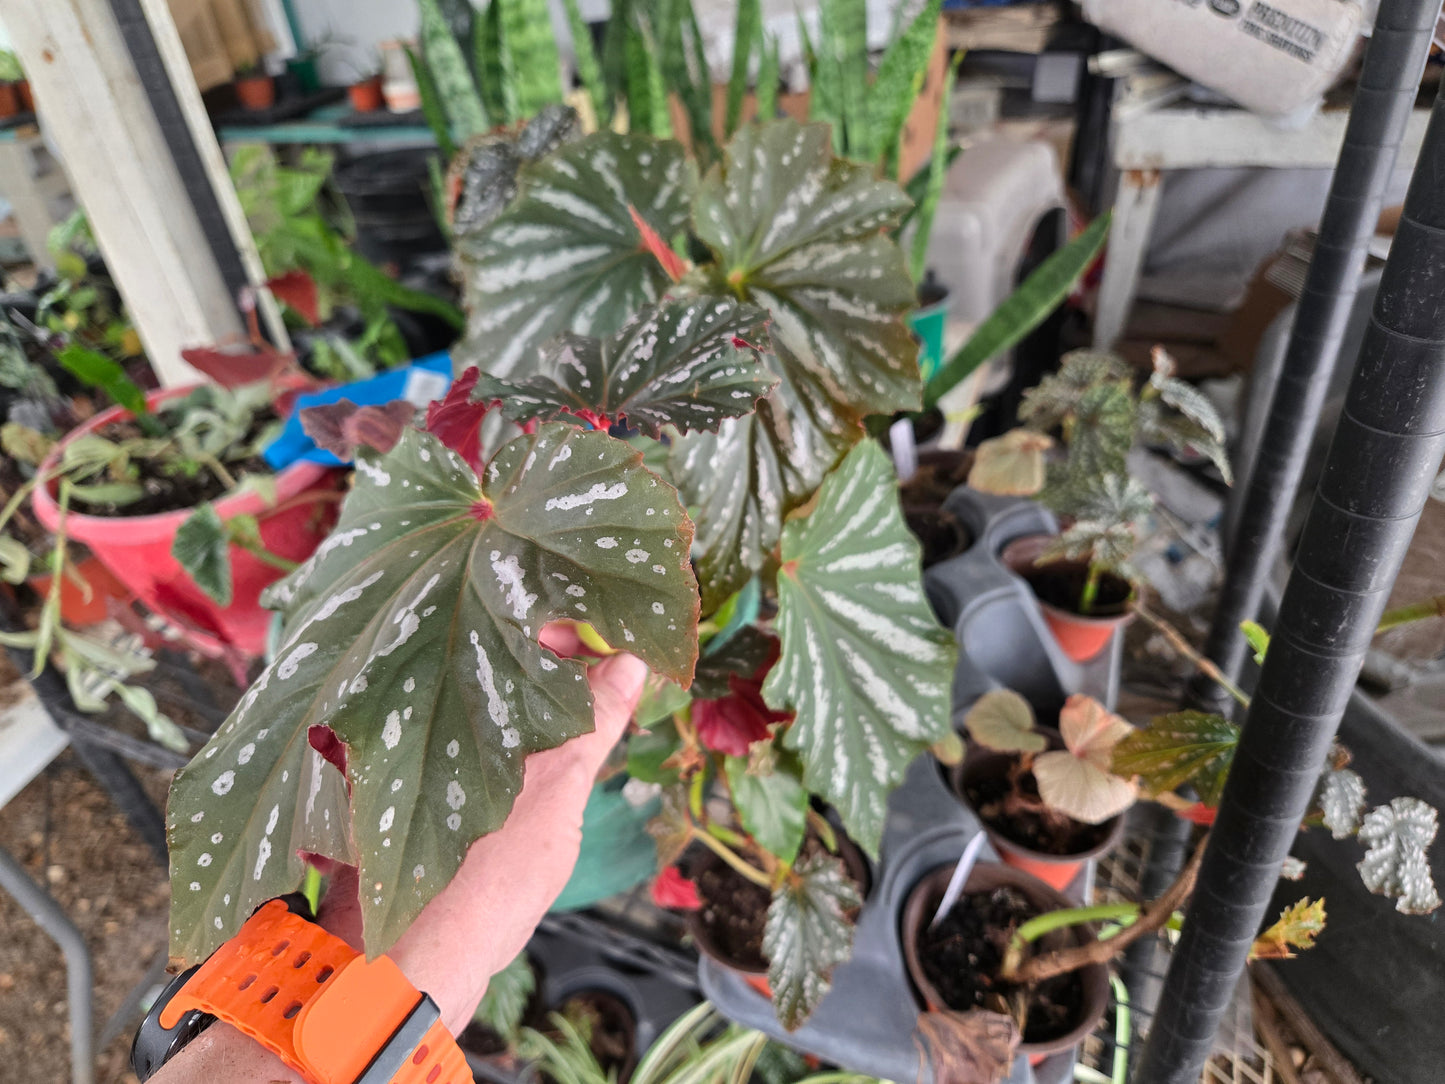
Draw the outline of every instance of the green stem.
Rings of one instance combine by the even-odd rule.
[[[706,832],[694,829],[693,837],[706,846],[734,870],[753,883],[771,890],[772,886],[771,881],[766,874],[758,870],[739,856],[724,844]]]
[[[838,844],[837,837],[832,825],[828,822],[826,818],[810,807],[807,812],[807,819],[808,823],[818,835],[826,848],[831,853],[836,854],[838,850]]]
[[[233,537],[229,540],[237,546],[262,562],[285,573],[290,573],[300,567],[300,563],[283,557],[270,551],[263,546]]]
[[[1053,931],[1089,922],[1132,920],[1137,918],[1141,910],[1141,904],[1126,902],[1113,902],[1044,913],[1022,924],[1014,934],[1014,942],[1021,945],[1035,941]]]
[[[689,787],[689,810],[694,820],[705,823],[706,818],[704,814],[703,803],[705,782],[704,778],[705,772],[699,771],[694,774]]]
[[[1080,596],[1080,611],[1083,616],[1088,616],[1092,615],[1096,602],[1101,579],[1105,570],[1101,564],[1091,560],[1089,564],[1087,577]]]
[[[1445,617],[1445,593],[1387,611],[1381,618],[1376,631],[1383,632],[1408,624],[1437,617]]]
[[[742,848],[746,846],[747,842],[744,837],[723,825],[709,821],[705,826],[705,831],[721,842],[731,847]]]

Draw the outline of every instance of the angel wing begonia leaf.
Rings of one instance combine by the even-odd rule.
[[[334,840],[314,840],[320,819],[354,843],[360,874],[364,934],[368,952],[384,951],[452,878],[472,841],[502,826],[522,782],[524,759],[592,728],[591,698],[582,662],[559,658],[537,643],[543,624],[563,617],[589,621],[608,642],[686,686],[696,661],[697,588],[687,557],[691,527],[674,491],[641,465],[641,455],[622,441],[563,425],[546,425],[503,446],[479,477],[433,435],[409,429],[390,454],[361,453],[356,482],[336,529],[310,560],[272,591],[290,617],[277,655],[203,754],[177,777],[170,804],[174,955],[198,960],[237,928],[257,904],[297,886],[297,849],[335,854]],[[323,805],[300,771],[308,766],[307,731],[332,732],[346,748],[349,818],[337,775]]]

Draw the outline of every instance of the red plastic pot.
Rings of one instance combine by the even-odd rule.
[[[357,112],[368,113],[380,110],[384,103],[382,77],[377,75],[348,87],[348,95],[353,109]]]
[[[254,658],[263,654],[271,613],[259,605],[261,591],[282,576],[281,571],[239,548],[232,546],[233,603],[223,608],[202,591],[170,554],[174,535],[193,509],[135,517],[100,517],[70,511],[65,520],[68,537],[86,545],[100,562],[149,608],[172,621],[190,645],[206,654],[220,655],[228,646]],[[277,475],[276,502],[273,506],[252,491],[213,502],[222,521],[246,513],[257,517],[263,543],[271,553],[293,561],[302,561],[314,551],[335,521],[336,503],[332,497],[344,472],[309,463],[297,463]],[[78,437],[131,416],[118,406],[98,414],[59,443],[39,469],[52,470],[65,446]],[[60,523],[54,484],[35,490],[32,501],[37,519],[52,532]],[[193,392],[193,386],[149,394],[151,406]]]
[[[1018,843],[979,818],[991,843],[1005,864],[1025,872],[1061,892],[1074,881],[1086,862],[1110,851],[1117,845],[1124,832],[1124,816],[1119,815],[1104,823],[1106,830],[1098,844],[1082,852],[1064,855],[1046,853]],[[961,801],[972,806],[967,796],[969,783],[1007,772],[1015,761],[1015,754],[995,751],[971,741],[964,759],[948,771],[951,788]],[[1039,731],[1048,739],[1050,749],[1065,748],[1061,735],[1051,728],[1039,727]]]
[[[72,575],[62,576],[60,595],[60,609],[62,621],[70,627],[79,628],[94,625],[106,620],[109,614],[109,600],[113,598],[124,602],[130,598],[130,591],[93,555],[73,564]],[[47,573],[31,576],[27,581],[32,590],[43,598],[49,594],[53,577]]]
[[[252,111],[261,111],[269,109],[274,105],[276,92],[274,78],[269,75],[256,75],[237,78],[234,82],[235,92],[242,108]]]
[[[917,942],[919,932],[930,922],[942,901],[955,867],[950,864],[933,870],[919,881],[905,901],[900,932],[907,971],[927,1010],[950,1008],[925,974]],[[1083,985],[1083,1002],[1076,1026],[1062,1036],[1046,1041],[1020,1044],[1018,1050],[1028,1058],[1031,1065],[1038,1065],[1050,1055],[1075,1047],[1095,1028],[1108,1008],[1110,984],[1107,964],[1090,964],[1077,972]],[[982,863],[969,872],[963,891],[963,897],[1005,886],[1019,890],[1041,913],[1074,907],[1074,903],[1028,874],[1004,866]],[[1056,931],[1044,937],[1043,948],[1056,949],[1079,944],[1082,936],[1093,933],[1093,927],[1083,926]]]
[[[1117,630],[1134,618],[1131,610],[1111,615],[1085,616],[1062,609],[1038,599],[1045,622],[1067,657],[1076,662],[1087,662],[1106,648]],[[999,555],[1002,563],[1027,581],[1039,558],[1052,540],[1048,535],[1031,535],[1011,541]],[[1057,561],[1050,564],[1061,567],[1082,562]]]

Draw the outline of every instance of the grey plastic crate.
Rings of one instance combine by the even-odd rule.
[[[956,861],[980,827],[975,815],[949,790],[934,759],[925,756],[913,764],[903,784],[892,795],[873,891],[859,914],[852,959],[835,969],[832,988],[809,1021],[790,1034],[776,1020],[771,1005],[737,974],[704,957],[698,968],[703,993],[729,1018],[762,1031],[824,1061],[888,1080],[931,1084],[932,1073],[914,1036],[920,1005],[905,970],[900,933],[901,913],[909,891],[930,869]],[[1028,698],[1043,721],[1055,715],[1069,694],[1084,691],[1111,706],[1117,695],[1121,637],[1097,658],[1078,665],[1065,657],[1048,630],[1028,586],[1001,565],[996,554],[1013,538],[1056,530],[1052,515],[1032,502],[995,498],[960,488],[944,505],[964,520],[976,541],[969,551],[927,571],[924,585],[940,620],[954,628],[961,650],[953,697],[955,725],[977,697],[991,688],[1010,687]],[[1022,1056],[1015,1060],[1008,1084],[1063,1084],[1073,1078],[1074,1054],[1063,1052],[1032,1068]],[[1089,862],[1065,894],[1082,902],[1092,889],[1094,870]],[[998,861],[993,848],[985,844],[979,860]]]

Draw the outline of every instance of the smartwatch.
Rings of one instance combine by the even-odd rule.
[[[371,960],[313,922],[304,898],[297,895],[273,900],[260,907],[233,937],[202,963],[174,977],[149,1011],[134,1040],[131,1057],[132,1069],[143,1083],[217,1019],[230,1024],[272,1052],[311,1084],[471,1084],[473,1078],[464,1055],[442,1022],[437,1004],[410,984],[397,965],[384,955]]]

